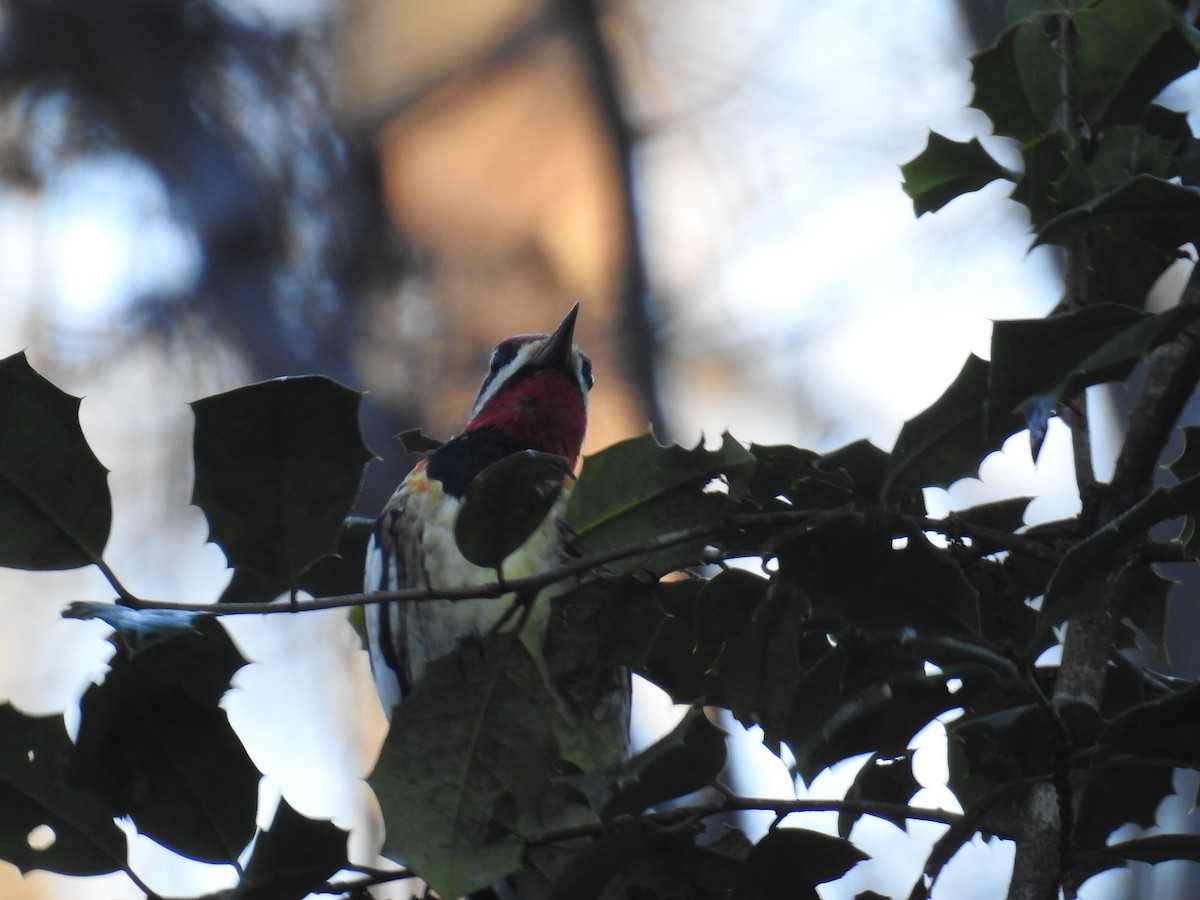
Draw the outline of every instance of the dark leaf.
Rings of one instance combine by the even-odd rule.
[[[0,705],[0,857],[24,873],[36,868],[71,875],[96,875],[123,869],[126,858],[126,837],[115,823],[109,805],[88,789],[69,783],[69,760],[73,747],[61,716],[36,717],[24,715],[9,704]],[[46,844],[30,840],[31,832],[44,825],[53,831]]]
[[[316,889],[325,885],[330,878],[346,865],[348,832],[333,825],[330,821],[309,819],[296,811],[282,798],[269,828],[258,835],[253,852],[238,885],[228,900],[302,900]]]
[[[777,754],[795,700],[796,692],[804,676],[800,651],[801,634],[810,616],[810,606],[788,585],[774,585],[755,611],[750,621],[738,636],[728,642],[715,665],[715,679],[711,686],[711,702],[729,709],[744,725],[762,725],[764,743]],[[708,660],[707,654],[699,654],[702,659]]]
[[[1200,239],[1200,195],[1193,189],[1143,173],[1132,178],[1119,187],[1059,215],[1047,222],[1037,233],[1035,244],[1066,244],[1079,235],[1102,227],[1129,234],[1171,253],[1184,244]]]
[[[1200,474],[1200,425],[1186,425],[1181,429],[1184,439],[1184,446],[1177,458],[1168,465],[1169,470],[1181,482]]]
[[[847,800],[861,800],[902,804],[907,804],[921,787],[912,772],[912,758],[907,753],[890,758],[875,752],[859,771],[845,796]],[[843,810],[838,815],[838,832],[841,837],[848,838],[852,828],[862,814]],[[906,818],[882,816],[902,830],[906,829]]]
[[[23,352],[0,360],[0,499],[0,566],[33,570],[74,569],[99,561],[110,533],[111,499],[107,483],[107,472],[89,448],[78,422],[79,399],[63,392],[30,368]]]
[[[1154,699],[1131,707],[1114,716],[1098,737],[1097,742],[1109,755],[1117,753],[1164,761],[1173,761],[1180,766],[1193,768],[1200,764],[1200,685],[1192,685],[1174,694]]]
[[[1109,574],[1126,562],[1127,551],[1145,539],[1150,528],[1159,522],[1172,519],[1195,510],[1200,502],[1200,477],[1188,479],[1172,486],[1156,488],[1151,494],[1082,541],[1072,546],[1053,575],[1047,587],[1040,619],[1043,630],[1056,625],[1070,617],[1093,608],[1103,601],[1103,585]]]
[[[675,445],[663,447],[649,434],[621,442],[585,459],[583,469],[569,501],[567,519],[576,537],[572,545],[583,554],[635,543],[708,521],[718,522],[728,510],[730,498],[750,476],[755,458],[733,438],[725,434],[721,449],[709,451],[700,446],[690,450]],[[615,561],[609,566],[618,571],[642,569],[661,573],[701,561],[703,547],[718,540],[714,537],[698,539],[652,554]],[[722,477],[729,485],[729,493],[708,488],[713,481]]]
[[[592,900],[596,898],[652,897],[664,900],[717,900],[730,896],[739,868],[741,845],[737,847],[739,856],[724,852],[733,841],[729,839],[698,846],[689,834],[644,823],[637,823],[608,831],[594,843],[578,852],[555,881],[547,900]]]
[[[1147,829],[1156,823],[1156,812],[1163,799],[1173,794],[1173,770],[1170,765],[1134,761],[1101,767],[1089,773],[1083,784],[1076,789],[1079,800],[1073,837],[1075,847],[1079,852],[1104,848],[1110,834],[1129,822]]]
[[[757,501],[763,502],[779,496],[790,496],[790,490],[797,482],[812,476],[815,470],[815,463],[820,456],[815,452],[789,445],[762,445],[752,444],[749,449],[756,462],[749,481],[749,495]]]
[[[786,739],[795,757],[797,771],[807,784],[821,771],[837,762],[873,750],[890,756],[904,753],[914,735],[940,714],[968,702],[971,690],[951,690],[950,682],[957,677],[953,669],[947,674],[900,673],[851,692],[843,689],[832,695],[837,701],[833,703],[826,697],[820,705],[810,703],[807,683],[798,690],[794,712],[788,723]]]
[[[1033,226],[1039,227],[1063,211],[1062,180],[1067,174],[1072,160],[1077,153],[1077,146],[1066,132],[1061,129],[1040,134],[1021,146],[1023,170],[1012,191],[1012,199],[1027,206]]]
[[[781,897],[818,899],[815,886],[841,877],[857,863],[869,857],[848,841],[805,829],[780,827],[771,830],[754,848],[744,864],[738,877],[735,896],[749,900],[776,900]]]
[[[356,416],[362,395],[321,376],[302,376],[259,383],[193,402],[196,419],[194,450],[196,470],[192,501],[204,511],[210,525],[210,538],[220,546],[233,567],[248,567],[274,581],[297,587],[300,574],[316,561],[335,552],[338,536],[361,482],[363,467],[373,456],[363,443]]]
[[[850,501],[858,509],[876,509],[882,497],[904,512],[920,515],[925,513],[922,489],[926,485],[888,484],[889,475],[893,465],[893,456],[866,440],[859,440],[823,455],[818,462],[818,468],[826,473],[832,483],[845,482],[849,493],[847,500],[837,504],[830,502],[822,504],[822,508],[833,508]],[[802,508],[810,506],[805,496],[793,496],[794,503]]]
[[[1060,83],[1062,60],[1041,23],[1035,19],[1028,19],[1002,33],[993,46],[972,57],[972,81],[975,91],[971,105],[988,115],[997,134],[1026,142],[1048,131],[1061,106],[1063,95]]]
[[[716,652],[698,653],[695,616],[696,605],[706,582],[698,578],[657,584],[654,589],[653,602],[659,614],[652,642],[638,671],[668,693],[676,703],[690,704],[704,701],[712,687],[711,668],[717,656]]]
[[[918,156],[901,166],[904,191],[912,198],[916,215],[936,211],[960,195],[978,190],[998,178],[1014,178],[1012,174],[992,158],[975,137],[968,142],[953,141],[935,132],[931,132],[926,147]]]
[[[1093,353],[1124,331],[1147,320],[1147,316],[1128,306],[1112,304],[1092,304],[1070,313],[1035,319],[1001,320],[993,324],[991,347],[992,366],[990,388],[990,402],[994,408],[1010,411],[1029,398],[1053,392],[1056,385],[1066,382]]]
[[[886,499],[897,487],[911,489],[933,486],[947,487],[960,478],[976,474],[983,459],[990,453],[1000,448],[1006,438],[1025,427],[1023,421],[1009,409],[989,405],[989,383],[994,365],[971,355],[954,381],[934,404],[904,424],[897,439],[888,464],[881,496]]]
[[[80,701],[81,721],[73,766],[74,778],[106,797],[113,816],[129,815],[142,833],[186,856],[217,863],[234,861],[254,834],[259,774],[219,705],[234,673],[246,663],[223,628],[212,618],[197,617],[194,630],[162,640],[133,654],[125,650],[120,631],[113,638],[119,648],[104,683],[90,687]]]
[[[419,428],[406,430],[395,436],[407,453],[428,453],[441,447],[443,442],[426,434]]]
[[[297,588],[315,597],[328,597],[361,592],[363,586],[367,542],[375,520],[365,517],[347,517],[338,536],[336,553],[319,560],[301,574]],[[290,585],[284,580],[264,575],[255,570],[244,568],[234,569],[232,579],[219,599],[220,603],[257,602],[270,602],[290,592]]]
[[[523,843],[505,831],[501,823],[541,805],[558,757],[550,719],[557,713],[532,658],[516,635],[494,635],[466,643],[458,653],[431,662],[415,690],[397,708],[379,760],[369,780],[382,807],[387,833],[383,852],[414,868],[443,897],[455,897],[486,886],[520,869]]]
[[[1176,6],[1168,0],[1144,0],[1135,4],[1118,0],[1099,0],[1074,11],[1071,16],[1079,37],[1079,49],[1074,65],[1080,96],[1081,115],[1095,127],[1140,121],[1152,99],[1174,80],[1196,67],[1198,60],[1196,36]]]
[[[1035,398],[1039,407],[1049,412],[1088,386],[1125,378],[1150,350],[1177,335],[1200,314],[1194,306],[1179,306],[1158,315],[1145,314],[1126,306],[1103,304],[1087,306],[1075,312],[1045,319],[1000,321],[994,324],[992,346],[994,373],[991,391],[992,403],[998,408]]]
[[[1034,497],[1028,496],[1020,496],[981,504],[952,512],[950,518],[968,527],[975,526],[1004,531],[1011,533],[1019,529],[1024,523],[1024,514]],[[973,545],[978,545],[981,541],[972,538]]]
[[[553,454],[525,450],[504,457],[486,468],[475,477],[464,496],[455,523],[455,536],[459,549],[467,560],[480,567],[499,570],[504,559],[524,544],[543,522],[562,492],[565,480],[571,478],[565,459]]]
[[[1175,860],[1189,860],[1200,863],[1200,835],[1190,834],[1159,834],[1120,842],[1105,847],[1104,853],[1123,859],[1151,863],[1157,863]]]
[[[895,550],[890,530],[878,529],[860,517],[846,515],[814,528],[778,550],[779,580],[800,590],[818,610],[872,634],[898,634],[909,627],[920,634],[976,637],[980,623],[976,592],[950,557],[919,534],[910,535],[905,546]]]
[[[1144,308],[1153,285],[1170,265],[1180,257],[1176,250],[1162,247],[1129,233],[1105,227],[1093,231],[1090,238],[1091,250],[1087,286],[1092,303],[1122,303]]]
[[[602,811],[606,819],[621,815],[633,815],[661,803],[688,795],[712,784],[725,766],[727,753],[724,732],[711,723],[699,709],[692,708],[672,731],[623,765],[616,780],[619,789]]]

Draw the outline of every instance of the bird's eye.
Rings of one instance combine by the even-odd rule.
[[[594,382],[593,367],[590,359],[585,355],[582,357],[580,370],[583,382],[588,390],[592,389]]]
[[[517,344],[509,339],[496,346],[492,354],[490,362],[490,370],[493,374],[511,361],[515,356],[517,351]]]

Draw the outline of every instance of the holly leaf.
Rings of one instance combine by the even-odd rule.
[[[622,815],[635,815],[644,810],[710,786],[725,767],[727,757],[725,733],[710,722],[699,708],[691,708],[674,729],[624,765],[614,782],[618,789],[602,811],[606,819]]]
[[[209,522],[211,540],[219,545],[234,568],[247,567],[268,578],[297,589],[300,575],[319,559],[334,553],[343,522],[357,494],[364,467],[373,456],[363,442],[357,420],[362,395],[321,376],[303,376],[262,382],[196,401],[192,405],[196,419],[194,449],[196,474],[192,502],[203,510]]]
[[[348,832],[325,820],[314,820],[301,815],[281,798],[269,828],[259,833],[242,877],[228,900],[301,900],[317,889],[324,886],[330,878],[346,865]]]
[[[953,141],[935,132],[931,132],[925,149],[916,157],[901,166],[903,188],[913,201],[914,209],[917,215],[936,211],[960,195],[978,190],[998,178],[1015,179],[1015,175],[999,164],[983,147],[977,138],[964,142]]]
[[[504,559],[524,544],[550,513],[571,476],[564,457],[532,450],[524,450],[509,455],[488,466],[475,477],[464,496],[455,523],[455,536],[459,549],[467,560],[480,567],[499,570]]]
[[[873,634],[898,634],[909,628],[920,634],[965,637],[977,636],[980,622],[976,591],[954,563],[920,534],[910,535],[904,548],[894,549],[890,531],[876,529],[849,514],[813,528],[778,549],[779,580],[803,592],[815,608],[833,618]]]
[[[906,753],[895,756],[889,756],[875,752],[860,769],[845,796],[846,800],[860,800],[900,804],[908,804],[911,799],[921,788],[912,771],[912,756]],[[848,838],[854,825],[864,813],[842,809],[838,817],[838,833],[843,838]],[[901,830],[906,830],[907,820],[902,816],[880,815]]]
[[[999,321],[994,324],[991,350],[993,370],[989,399],[994,408],[1011,409],[1023,404],[1024,410],[1038,409],[1046,416],[1057,408],[1064,397],[1073,396],[1087,386],[1124,379],[1151,349],[1172,338],[1200,315],[1194,306],[1180,306],[1159,314],[1146,314],[1124,304],[1093,304],[1073,312],[1048,318]]]
[[[972,81],[975,91],[971,105],[985,113],[991,120],[997,134],[1027,142],[1048,131],[1062,104],[1061,72],[1062,60],[1041,23],[1036,19],[1028,19],[1002,32],[993,46],[972,57]]]
[[[1125,232],[1171,253],[1184,244],[1200,239],[1200,194],[1193,188],[1169,182],[1149,174],[1139,174],[1118,187],[1062,213],[1044,224],[1036,234],[1035,245],[1048,244],[1065,245],[1078,236],[1100,228],[1110,228],[1118,232]]]
[[[259,775],[219,704],[234,673],[246,663],[221,625],[210,617],[196,618],[194,628],[130,653],[119,631],[112,638],[118,649],[103,683],[89,687],[80,703],[81,722],[73,764],[73,779],[92,788],[108,801],[110,816],[130,816],[142,833],[181,854],[204,861],[228,863],[235,860],[254,834]]]
[[[9,704],[0,705],[0,857],[24,873],[36,868],[76,876],[104,874],[124,868],[126,861],[126,837],[113,820],[109,805],[92,791],[70,782],[69,764],[73,747],[62,716],[33,717],[23,714]],[[45,842],[33,838],[36,829],[49,828]]]
[[[916,489],[930,486],[947,487],[960,478],[976,474],[984,457],[1001,447],[1004,440],[1024,426],[1022,419],[1007,409],[991,407],[988,401],[989,385],[993,365],[971,354],[954,381],[936,402],[903,425],[888,462],[881,495],[885,499],[898,488]]]
[[[1159,522],[1179,517],[1195,510],[1200,502],[1200,477],[1193,477],[1172,486],[1156,488],[1145,498],[1068,550],[1047,585],[1040,621],[1043,630],[1058,624],[1075,615],[1097,607],[1103,600],[1103,583],[1110,573],[1126,561],[1125,551],[1145,540],[1149,529]]]
[[[31,368],[23,352],[0,361],[0,463],[0,566],[31,570],[57,570],[79,568],[99,561],[108,538],[111,521],[111,502],[106,471],[87,444],[78,420],[80,399],[64,393]]]
[[[567,522],[575,536],[572,546],[583,555],[639,542],[704,522],[717,522],[728,511],[730,499],[743,491],[754,467],[754,456],[727,433],[720,448],[709,451],[701,445],[689,450],[677,445],[663,446],[649,434],[618,443],[586,459],[568,505]],[[614,571],[646,570],[663,573],[699,561],[704,547],[719,540],[715,537],[707,537],[607,564]],[[729,492],[712,489],[714,482],[724,480]]]
[[[414,869],[443,897],[457,897],[488,885],[521,869],[523,843],[504,828],[504,822],[541,807],[558,755],[550,720],[557,712],[533,660],[517,635],[492,635],[466,643],[459,652],[430,663],[417,687],[396,709],[380,758],[369,780],[380,802],[387,832],[383,851]]]
[[[1082,116],[1095,128],[1140,121],[1149,103],[1169,84],[1196,67],[1200,57],[1195,32],[1171,0],[1144,0],[1135,4],[1116,0],[1101,0],[1072,11],[1071,18],[1079,37],[1078,52],[1073,59]]]
[[[788,897],[797,900],[818,900],[817,885],[839,878],[855,865],[869,857],[848,841],[805,829],[780,827],[772,829],[753,849],[740,870],[733,895],[746,900],[773,900],[780,897]]]
[[[362,590],[368,539],[375,522],[373,518],[350,516],[345,519],[337,540],[336,554],[322,558],[300,574],[297,588],[315,597],[328,597],[356,593]],[[243,567],[233,570],[232,578],[219,599],[218,603],[270,602],[291,591],[291,587],[285,580],[263,574],[255,570]]]

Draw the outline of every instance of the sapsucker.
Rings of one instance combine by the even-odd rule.
[[[587,399],[593,380],[591,360],[572,342],[579,304],[575,305],[552,334],[523,334],[497,344],[465,429],[418,463],[399,486],[376,522],[368,548],[365,587],[368,592],[417,587],[449,587],[494,582],[497,573],[468,562],[457,545],[454,526],[463,498],[475,477],[491,464],[523,449],[561,455],[572,470],[578,460],[586,428]],[[387,712],[417,684],[428,662],[455,651],[465,640],[487,634],[508,611],[512,597],[494,599],[397,601],[368,606],[366,619],[372,671]],[[567,550],[564,516],[570,488],[568,483],[534,533],[501,563],[504,579],[518,578],[559,566]],[[628,675],[622,671],[603,674],[604,683],[597,692],[594,673],[586,673],[590,686],[586,705],[605,708],[575,711],[607,720],[622,746],[628,738]],[[543,650],[549,599],[567,588],[561,582],[542,591],[522,625],[526,645]],[[560,698],[571,703],[569,686],[558,685]],[[549,660],[546,671],[555,671],[555,661]]]

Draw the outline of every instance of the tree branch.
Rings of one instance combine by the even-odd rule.
[[[683,543],[739,530],[810,523],[829,515],[828,511],[796,510],[781,510],[770,512],[737,514],[572,560],[562,565],[528,577],[461,586],[425,587],[386,592],[357,593],[303,600],[282,604],[256,602],[215,604],[209,603],[181,603],[132,597],[122,598],[122,604],[131,608],[201,612],[216,615],[253,615],[321,610],[395,601],[463,600],[496,598],[511,593],[520,594],[537,591],[551,584],[598,569],[611,562],[642,556]]]

